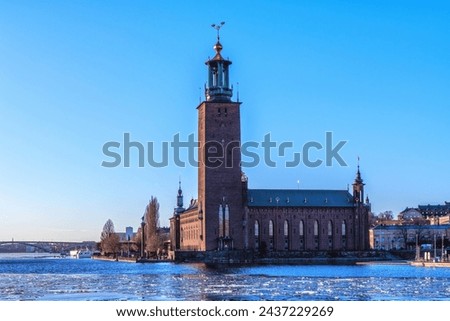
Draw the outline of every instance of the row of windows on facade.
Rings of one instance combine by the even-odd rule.
[[[194,228],[186,230],[182,229],[181,232],[181,238],[189,240],[194,239],[198,239],[199,235],[199,231],[198,228]],[[254,224],[254,236],[258,238],[260,235],[261,225],[257,219]],[[274,237],[275,232],[273,220],[269,220],[268,231],[269,237]],[[285,237],[289,237],[289,221],[285,219],[283,227],[283,234]],[[315,236],[319,236],[320,227],[318,220],[314,220],[313,235]],[[327,224],[327,236],[333,236],[333,223],[330,219]],[[304,237],[305,231],[304,222],[301,220],[299,223],[299,235]],[[346,236],[346,222],[342,220],[341,227],[341,236]],[[336,233],[338,234],[340,230],[336,229]],[[227,227],[229,226],[227,223]],[[227,235],[230,233],[226,233]]]
[[[254,227],[254,236],[259,237],[260,235],[261,225],[258,220],[255,220]],[[313,227],[313,232],[314,236],[318,236],[320,230],[319,221],[315,219]],[[283,234],[285,237],[289,236],[289,221],[285,219],[283,227]],[[268,228],[269,236],[272,237],[274,236],[274,224],[273,220],[269,220]],[[332,237],[333,233],[333,223],[330,219],[327,224],[327,235]],[[304,237],[305,233],[305,229],[303,219],[299,223],[299,235]],[[342,220],[341,227],[341,235],[346,237],[346,222]],[[339,232],[338,228],[336,228],[337,235]]]
[[[290,244],[289,223],[286,219],[283,224],[284,246],[284,250],[290,250]],[[274,221],[270,220],[268,225],[269,235],[269,240],[268,249],[271,251],[275,249]],[[260,239],[260,231],[261,227],[259,222],[257,219],[254,224],[255,248],[259,249],[262,243]],[[314,240],[314,249],[319,250],[319,233],[320,229],[319,222],[315,219],[313,228]],[[327,224],[328,245],[328,249],[332,250],[333,246],[333,223],[330,219]],[[300,250],[305,250],[305,234],[304,221],[299,221]],[[346,222],[342,221],[341,228],[342,246],[344,250],[346,247]],[[336,233],[339,233],[338,229],[336,229]],[[295,228],[294,231],[295,234]]]
[[[197,228],[193,228],[191,229],[185,230],[181,229],[181,239],[183,242],[183,239],[190,240],[195,240],[199,239],[199,229]]]

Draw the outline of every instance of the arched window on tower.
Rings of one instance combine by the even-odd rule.
[[[271,250],[271,252],[274,248],[274,224],[272,220],[270,220],[269,223],[269,250]]]
[[[285,220],[284,223],[284,250],[289,250],[289,224],[287,220]]]

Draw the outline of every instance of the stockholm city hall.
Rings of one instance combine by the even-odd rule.
[[[198,144],[206,148],[198,148],[198,198],[192,200],[186,209],[183,204],[183,195],[180,183],[177,196],[177,206],[170,220],[171,239],[172,249],[176,252],[216,252],[240,250],[269,253],[274,252],[296,253],[322,251],[363,251],[369,249],[369,220],[370,204],[368,198],[364,199],[364,184],[358,167],[351,194],[349,190],[268,189],[248,189],[248,179],[241,170],[241,146],[240,102],[232,101],[233,90],[230,84],[230,71],[231,61],[223,58],[218,26],[217,41],[214,46],[215,56],[207,61],[208,77],[205,89],[205,100],[197,107],[198,117]],[[211,166],[208,156],[218,152],[219,149],[226,160],[219,165]]]

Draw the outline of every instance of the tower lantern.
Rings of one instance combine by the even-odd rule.
[[[207,83],[205,87],[205,91],[206,101],[223,102],[227,102],[231,101],[232,93],[232,88],[229,81],[229,67],[232,63],[232,62],[223,58],[221,54],[223,47],[220,41],[220,30],[225,22],[222,22],[218,25],[213,24],[212,27],[217,30],[217,41],[213,48],[216,52],[215,56],[204,63],[208,66],[208,79]]]

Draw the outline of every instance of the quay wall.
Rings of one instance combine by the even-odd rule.
[[[205,263],[211,265],[219,264],[240,265],[265,264],[278,264],[282,265],[289,264],[355,264],[358,262],[371,261],[390,261],[398,258],[390,256],[390,254],[383,251],[325,251],[321,252],[313,251],[300,251],[296,252],[290,251],[286,251],[270,252],[261,257],[258,252],[241,250],[228,251],[176,251],[173,256],[175,262],[182,263]]]

